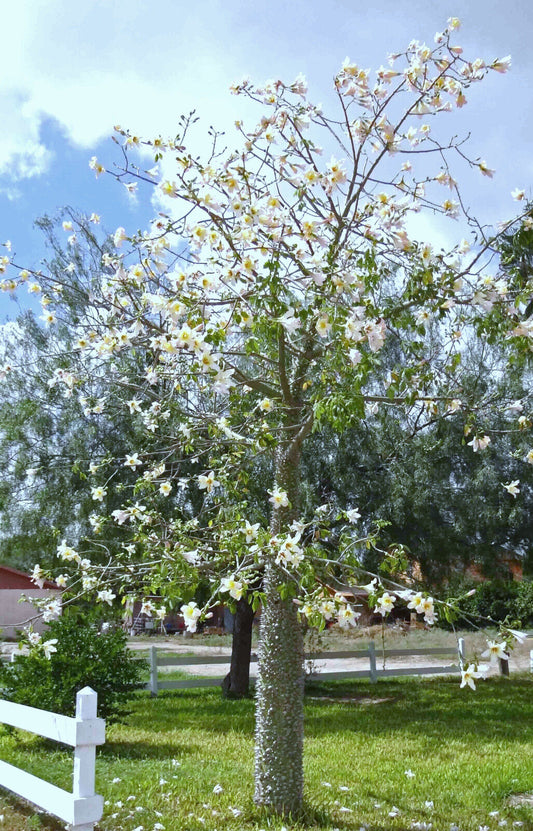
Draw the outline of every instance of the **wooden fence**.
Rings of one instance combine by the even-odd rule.
[[[460,672],[459,658],[464,659],[465,655],[464,639],[460,638],[457,647],[406,649],[390,649],[377,651],[373,642],[369,642],[364,649],[353,651],[310,653],[305,655],[308,679],[324,678],[330,680],[357,678],[369,678],[374,684],[379,678],[411,675],[442,674],[452,674]],[[229,665],[230,656],[187,656],[183,655],[167,656],[158,656],[158,647],[150,646],[150,679],[146,687],[154,697],[161,690],[216,686],[221,685],[224,675],[219,675],[178,680],[160,680],[158,670],[162,667],[193,667],[197,665]],[[378,661],[394,657],[416,657],[419,656],[446,656],[451,659],[449,664],[423,666],[378,668]],[[328,659],[350,660],[367,659],[369,665],[367,669],[346,668],[341,671],[331,671],[326,667],[315,672],[314,664]],[[257,655],[252,654],[252,663],[257,662]]]
[[[104,799],[95,793],[95,764],[96,746],[105,743],[105,721],[97,717],[97,692],[86,686],[76,696],[76,714],[73,718],[11,702],[0,700],[0,722],[19,728],[74,747],[73,793],[68,792],[5,762],[0,761],[0,785],[39,807],[46,812],[57,816],[71,825],[72,831],[93,831],[94,825],[102,816]]]

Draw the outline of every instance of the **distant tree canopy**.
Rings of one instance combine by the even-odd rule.
[[[333,500],[340,510],[358,507],[368,523],[376,519],[387,523],[381,530],[382,550],[395,542],[404,545],[411,568],[419,568],[420,577],[434,587],[474,563],[486,577],[508,577],[508,556],[518,556],[526,573],[533,571],[533,464],[529,480],[512,449],[502,436],[516,420],[516,412],[498,411],[499,400],[526,400],[531,383],[530,371],[523,361],[515,367],[513,376],[501,377],[497,348],[485,344],[464,352],[472,398],[480,394],[494,405],[487,422],[500,433],[497,445],[475,453],[464,433],[464,419],[453,414],[419,430],[400,421],[396,410],[367,408],[365,418],[343,433],[325,425],[313,434],[304,452],[303,491],[311,515],[317,503]],[[54,561],[58,541],[67,534],[80,538],[89,533],[97,513],[87,473],[89,465],[108,456],[125,455],[135,442],[135,423],[121,410],[111,419],[95,418],[84,399],[50,386],[47,379],[60,369],[72,337],[72,326],[83,311],[90,291],[101,270],[102,245],[89,232],[72,252],[64,250],[55,232],[63,218],[77,215],[67,208],[57,217],[38,220],[52,255],[46,266],[60,281],[73,257],[76,261],[76,280],[69,279],[65,307],[69,314],[59,327],[48,329],[30,311],[20,316],[16,323],[4,327],[1,350],[4,364],[15,363],[21,368],[9,372],[10,383],[0,386],[0,560],[28,571],[38,559],[45,567]],[[250,468],[249,503],[255,512],[254,521],[264,522],[268,514],[267,484],[272,474],[270,457],[259,455]],[[502,240],[502,267],[524,269],[531,256],[533,231],[525,232],[522,227]],[[521,501],[511,502],[500,484],[520,477],[524,487]],[[380,569],[380,552],[370,548],[364,565],[373,570]],[[398,361],[397,348],[392,341],[383,351],[383,361]],[[109,546],[118,529],[107,525],[104,542]]]

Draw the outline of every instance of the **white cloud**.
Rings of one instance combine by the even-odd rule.
[[[26,105],[19,95],[11,91],[0,92],[0,111],[2,115],[2,129],[0,133],[0,176],[6,176],[10,182],[14,182],[39,175],[47,170],[52,158],[52,153],[45,146],[40,139],[40,119],[38,115],[28,112]]]
[[[366,7],[343,0],[294,0],[288,5],[282,0],[261,4],[240,0],[196,0],[191,4],[180,0],[83,0],[21,0],[0,4],[0,23],[3,33],[0,90],[0,187],[13,189],[14,182],[46,172],[52,158],[42,133],[45,120],[54,119],[71,143],[89,149],[110,133],[117,122],[142,135],[174,135],[179,114],[197,108],[204,122],[230,130],[234,119],[250,109],[242,99],[229,96],[229,83],[247,72],[260,81],[275,74],[291,80],[300,70],[309,75],[318,100],[328,97],[332,75],[347,53],[364,66],[378,66],[392,49],[403,48],[413,36],[430,43],[433,35],[455,11],[457,3],[447,0],[432,5],[423,0],[377,0]],[[501,172],[494,188],[483,193],[482,200],[497,212],[502,192],[508,193],[517,182],[507,183],[513,169],[530,170],[529,136],[531,118],[520,79],[532,69],[529,36],[533,8],[509,6],[503,19],[498,0],[473,0],[464,11],[464,26],[457,38],[468,54],[502,55],[512,51],[517,78],[496,78],[474,94],[465,112],[467,129],[473,125],[476,150]]]

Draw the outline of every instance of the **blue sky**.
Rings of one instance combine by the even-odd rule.
[[[533,62],[533,4],[528,0],[408,0],[375,0],[367,6],[347,0],[272,0],[268,3],[246,0],[197,0],[193,4],[178,0],[83,0],[18,0],[17,4],[0,3],[0,25],[4,33],[0,90],[0,241],[11,240],[19,262],[36,267],[43,252],[40,234],[31,228],[36,217],[68,205],[87,212],[98,211],[106,229],[144,227],[153,211],[147,201],[129,199],[124,189],[105,176],[96,180],[87,163],[94,154],[106,164],[119,159],[117,149],[108,139],[117,122],[145,136],[174,134],[178,115],[195,108],[204,122],[231,130],[235,118],[249,115],[245,102],[228,94],[229,85],[246,73],[258,81],[277,76],[291,80],[301,71],[309,78],[311,97],[327,106],[332,78],[346,55],[363,66],[377,68],[391,51],[402,50],[413,37],[430,44],[449,16],[459,16],[463,25],[457,37],[467,56],[493,58],[512,54],[513,68],[509,75],[495,76],[474,90],[456,122],[459,131],[472,133],[472,150],[498,171],[494,179],[466,183],[466,200],[487,223],[511,216],[516,209],[509,192],[517,186],[532,194]],[[7,297],[0,298],[0,322],[16,315],[17,305]]]

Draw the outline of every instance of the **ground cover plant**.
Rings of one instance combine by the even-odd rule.
[[[428,829],[449,831],[452,825],[464,831],[479,831],[479,827],[533,828],[533,809],[510,804],[510,797],[533,790],[533,680],[526,675],[513,679],[489,679],[475,690],[460,691],[455,679],[386,681],[373,686],[365,682],[329,682],[307,686],[305,764],[307,786],[304,815],[298,819],[270,817],[253,803],[252,779],[253,755],[253,701],[225,701],[216,689],[162,693],[156,700],[138,692],[126,723],[112,725],[97,760],[97,789],[106,799],[105,813],[99,827],[105,831],[168,831],[206,829],[302,829],[321,831],[360,829]],[[72,754],[28,734],[0,731],[0,755],[6,760],[69,789]],[[4,826],[12,831],[33,828],[58,829],[57,821],[26,812],[4,792],[0,798],[0,811],[5,817]]]

